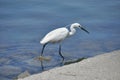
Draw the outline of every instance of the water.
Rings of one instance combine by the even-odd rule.
[[[55,0],[51,1],[35,0],[0,0],[0,79],[3,80],[10,80],[14,79],[17,75],[27,70],[28,71],[32,74],[36,73],[41,72],[41,67],[40,62],[34,59],[34,58],[38,56],[40,52],[42,47],[43,46],[39,44],[39,42],[43,37],[46,33],[53,29],[67,25],[72,23],[77,22],[81,23],[90,33],[89,35],[82,31],[78,30],[77,31],[76,35],[75,35],[68,39],[63,42],[62,48],[63,56],[64,54],[66,60],[76,59],[82,57],[89,57],[93,56],[107,52],[120,49],[120,42],[119,44],[120,38],[120,26],[120,11],[119,9],[120,5],[120,1],[118,0],[67,0],[61,1]],[[59,64],[61,59],[59,55],[58,54],[58,44],[54,45],[49,44],[46,48],[44,54],[44,56],[52,56],[52,60],[49,62],[44,62],[44,66],[46,70],[57,66],[61,66]]]

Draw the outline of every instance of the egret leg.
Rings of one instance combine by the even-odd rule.
[[[47,44],[44,44],[42,48],[41,55],[42,57],[44,49]]]
[[[61,53],[61,45],[59,45],[59,54],[63,60],[62,61],[63,63],[64,59],[64,58],[62,54]]]

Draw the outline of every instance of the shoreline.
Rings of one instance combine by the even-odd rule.
[[[111,52],[99,55],[89,58],[83,60],[79,62],[68,65],[63,66],[61,67],[57,67],[44,72],[32,75],[22,79],[17,79],[20,80],[81,80],[79,79],[84,80],[120,80],[120,70],[119,68],[120,64],[119,60],[120,62],[120,50],[116,50],[116,51]]]

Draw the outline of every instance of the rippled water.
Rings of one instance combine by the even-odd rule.
[[[82,57],[89,57],[93,56],[107,52],[120,49],[120,42],[119,44],[120,38],[120,11],[119,9],[120,5],[120,1],[118,0],[63,0],[65,1],[57,0],[50,1],[36,0],[0,0],[0,79],[3,80],[9,80],[13,79],[19,74],[27,70],[28,71],[32,74],[35,73],[41,72],[41,66],[40,62],[34,59],[36,57],[39,55],[42,47],[43,46],[39,44],[39,41],[43,38],[45,34],[51,30],[59,27],[63,27],[69,24],[76,22],[78,22],[86,28],[90,33],[89,35],[82,31],[78,30],[77,31],[76,35],[75,35],[68,39],[63,42],[62,48],[63,56],[64,54],[66,60],[76,59]],[[58,53],[58,44],[54,45],[49,44],[46,48],[44,54],[44,56],[51,56],[52,60],[49,62],[44,62],[43,64],[46,70],[54,67],[59,66],[60,61],[61,59]]]

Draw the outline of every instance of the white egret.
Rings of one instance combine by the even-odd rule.
[[[45,35],[45,37],[39,42],[44,46],[42,48],[41,55],[42,57],[44,49],[47,44],[50,43],[59,43],[65,39],[66,38],[75,34],[76,31],[75,28],[79,28],[83,30],[88,33],[90,33],[85,29],[78,23],[74,23],[70,25],[70,32],[69,29],[65,28],[67,27],[58,28],[49,32],[49,33]],[[62,54],[61,53],[61,43],[59,46],[59,54],[62,58],[64,62],[64,58]]]

